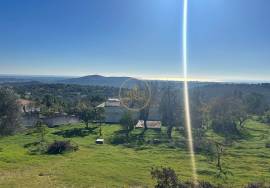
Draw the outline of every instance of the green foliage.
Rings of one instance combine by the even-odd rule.
[[[270,110],[269,110],[265,112],[263,116],[260,116],[260,121],[264,123],[270,124]]]
[[[37,122],[35,126],[35,132],[39,134],[40,136],[40,142],[45,142],[45,136],[47,133],[46,125],[43,125],[42,122],[38,121]]]
[[[270,187],[265,184],[266,183],[258,182],[252,182],[254,183],[250,183],[246,186],[243,188],[268,188]]]
[[[76,106],[82,105],[89,106],[96,106],[102,102],[109,97],[113,97],[118,95],[118,90],[117,88],[102,86],[87,86],[64,84],[44,84],[34,82],[36,83],[10,83],[15,92],[19,94],[22,98],[26,98],[35,101],[37,105],[41,107],[41,113],[45,115],[49,115],[55,112],[65,112],[69,114],[76,114]],[[25,93],[31,93],[29,96]]]
[[[110,143],[114,145],[124,144],[128,141],[127,140],[126,136],[120,135],[115,135],[111,137],[110,136],[109,143]]]
[[[1,88],[0,86],[0,136],[4,136],[9,135],[14,133],[18,130],[19,126],[20,112],[19,107],[17,103],[17,97],[13,90],[9,89]]]
[[[190,161],[189,154],[185,148],[181,146],[170,148],[167,146],[168,140],[165,127],[159,132],[149,129],[144,133],[144,139],[139,147],[127,147],[124,145],[113,145],[107,142],[113,135],[122,130],[121,125],[102,125],[103,137],[106,141],[104,145],[100,146],[95,144],[98,132],[96,128],[93,133],[83,137],[74,137],[68,138],[73,142],[77,143],[80,149],[75,152],[66,153],[63,155],[29,155],[28,148],[22,147],[27,144],[39,141],[39,134],[34,133],[30,134],[18,134],[0,139],[0,146],[3,150],[0,154],[0,172],[1,174],[0,187],[20,187],[24,188],[33,187],[57,187],[61,186],[72,187],[87,187],[91,186],[102,187],[153,187],[156,183],[151,177],[149,171],[151,167],[166,166],[172,167],[181,180],[182,184],[190,180],[192,176],[190,168]],[[264,146],[269,137],[261,137],[270,134],[269,126],[249,119],[246,124],[247,130],[250,135],[247,139],[236,140],[234,144],[226,147],[226,153],[223,157],[222,161],[224,166],[232,172],[234,176],[228,176],[225,183],[223,179],[216,177],[216,160],[210,162],[203,153],[196,153],[197,170],[199,181],[209,182],[213,185],[224,184],[224,187],[242,188],[250,182],[261,182],[270,180],[269,168],[270,162],[268,159],[270,156],[270,150]],[[58,131],[71,130],[78,128],[84,129],[84,124],[74,124],[49,129],[45,137],[47,142],[51,143],[55,140],[63,140],[63,135],[52,134]],[[212,140],[223,140],[225,138],[212,132],[211,130],[207,130],[203,137]],[[183,135],[174,130],[172,136],[173,140],[178,143],[184,139]],[[143,129],[135,129],[130,134],[130,143],[134,136],[136,142]],[[161,144],[154,145],[147,142],[157,138],[161,140]],[[47,179],[52,178],[51,184]],[[42,173],[43,177],[38,176]]]
[[[225,97],[221,98],[218,98],[212,102],[210,109],[210,114],[212,122],[212,127],[216,132],[221,133],[225,135],[233,135],[231,134],[238,135],[240,132],[242,128],[243,130],[246,120],[248,119],[248,115],[246,109],[246,107],[242,99],[243,98],[233,97]]]
[[[45,142],[32,142],[34,143],[30,143],[23,146],[28,149],[28,153],[32,155],[39,155],[44,154],[46,153],[48,148],[48,144]]]
[[[249,113],[253,115],[263,115],[266,110],[269,109],[269,104],[268,106],[267,101],[264,95],[255,92],[251,92],[253,93],[248,94],[245,99],[246,105],[247,103],[247,107],[248,113]]]
[[[48,144],[47,153],[50,154],[54,155],[57,154],[62,154],[66,152],[72,151],[76,151],[78,150],[78,146],[73,144],[72,145],[70,141],[54,141],[54,142],[49,145]]]
[[[88,106],[89,107],[84,107],[78,110],[78,113],[81,120],[83,120],[86,126],[86,128],[89,128],[89,123],[99,123],[100,126],[102,122],[103,122],[105,118],[104,114],[105,112],[103,108],[94,107]]]
[[[189,182],[191,181],[184,182],[180,181],[176,174],[176,172],[171,168],[167,167],[167,168],[162,167],[160,168],[152,168],[151,171],[151,175],[153,179],[156,179],[157,183],[155,186],[155,188],[218,188],[212,184],[208,182],[202,181],[201,183],[200,181],[195,183],[196,182]]]
[[[129,133],[133,130],[136,123],[137,123],[135,119],[133,117],[132,113],[128,111],[126,111],[123,115],[120,121],[120,123],[125,131],[126,131],[126,136],[128,140],[129,137]]]
[[[172,132],[174,127],[178,127],[183,126],[184,119],[183,118],[183,114],[184,112],[182,108],[182,105],[180,97],[178,94],[178,92],[169,85],[165,88],[164,89],[163,94],[161,100],[159,111],[161,112],[162,121],[162,125],[167,127],[167,132],[168,138],[172,139]]]
[[[86,128],[89,128],[89,123],[93,122],[95,118],[93,108],[84,108],[86,109],[82,109],[79,113],[79,116],[81,120],[83,120],[86,126]]]
[[[151,173],[152,178],[155,178],[157,182],[157,185],[156,183],[155,188],[175,188],[179,187],[179,181],[177,176],[174,170],[170,168],[152,168]]]

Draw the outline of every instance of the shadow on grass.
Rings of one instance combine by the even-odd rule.
[[[87,136],[91,134],[96,134],[95,129],[97,129],[97,127],[91,127],[87,128],[76,128],[65,130],[57,131],[53,133],[54,135],[63,136],[65,138],[79,137],[83,137]]]
[[[231,142],[236,142],[242,140],[251,140],[254,136],[246,129],[248,128],[245,128],[238,130],[234,132],[220,132],[214,131],[216,134],[224,138],[226,142],[228,142],[226,141],[233,143]]]
[[[162,134],[161,130],[147,129],[148,130],[141,129],[141,131],[136,130],[135,132],[131,132],[127,138],[127,134],[126,130],[121,130],[115,131],[113,135],[109,138],[109,143],[113,145],[119,145],[137,150],[142,150],[150,148],[153,146],[156,146],[162,144],[167,144],[169,143],[168,138],[164,135]]]

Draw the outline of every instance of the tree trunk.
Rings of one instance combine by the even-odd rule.
[[[144,130],[146,131],[148,129],[147,125],[147,121],[148,120],[144,119]]]
[[[167,129],[167,134],[169,139],[173,138],[172,137],[172,134],[171,136],[173,127],[171,126],[170,125]]]

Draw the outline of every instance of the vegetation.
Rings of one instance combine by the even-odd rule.
[[[8,86],[0,89],[0,136],[0,173],[3,177],[0,181],[0,186],[9,187],[32,187],[50,181],[52,186],[65,186],[86,187],[90,184],[96,187],[147,186],[166,187],[195,187],[190,181],[191,173],[189,155],[187,151],[187,141],[184,124],[182,94],[172,85],[163,84],[162,89],[154,83],[150,83],[151,96],[145,107],[139,113],[141,119],[148,121],[151,107],[159,108],[163,125],[160,130],[151,130],[145,125],[144,129],[134,129],[135,121],[131,113],[127,112],[123,115],[119,125],[104,125],[104,109],[96,106],[113,93],[116,88],[97,87],[79,86],[56,84],[37,84],[40,88],[33,84],[15,85],[12,91]],[[270,160],[269,139],[270,130],[269,123],[269,104],[267,94],[235,90],[222,95],[218,92],[215,98],[205,91],[211,91],[212,87],[206,86],[202,88],[194,88],[190,90],[190,107],[193,129],[194,146],[196,157],[199,181],[198,187],[218,187],[222,185],[230,187],[258,187],[268,186]],[[48,128],[39,121],[33,128],[25,128],[18,133],[20,111],[16,101],[18,97],[14,91],[18,92],[20,97],[32,100],[41,107],[41,114],[48,115],[58,112],[65,112],[77,115],[85,123]],[[101,137],[105,139],[105,145],[96,145],[95,140]],[[143,90],[142,100],[145,104],[148,98]],[[261,87],[267,93],[269,85]],[[98,89],[106,93],[99,96]],[[159,166],[168,166],[165,168],[155,168]],[[156,179],[156,184],[151,178]],[[24,181],[18,177],[24,177]],[[149,170],[152,169],[150,177]],[[22,175],[17,174],[22,171]]]
[[[12,136],[5,137],[0,140],[0,147],[2,150],[0,153],[0,172],[1,174],[0,187],[49,187],[57,187],[61,186],[72,187],[86,187],[90,186],[101,187],[146,186],[153,187],[157,183],[151,179],[150,168],[164,166],[174,169],[182,183],[189,182],[191,175],[189,155],[185,148],[182,147],[185,142],[185,138],[179,130],[174,130],[172,134],[172,141],[169,142],[166,131],[166,127],[162,127],[160,132],[149,129],[144,133],[144,142],[138,143],[136,138],[144,131],[141,129],[136,129],[130,132],[130,145],[123,144],[117,145],[112,145],[107,141],[122,130],[122,126],[118,125],[102,125],[103,135],[105,141],[105,145],[96,145],[95,141],[98,135],[99,130],[95,129],[86,136],[74,136],[67,138],[60,134],[53,134],[56,132],[62,132],[85,128],[84,124],[78,124],[52,128],[46,128],[47,133],[45,139],[48,145],[56,140],[63,141],[69,141],[81,148],[75,152],[70,152],[58,155],[41,154],[31,155],[25,145],[39,142],[40,138],[40,134],[31,130]],[[247,137],[234,141],[234,144],[226,146],[226,151],[222,156],[222,167],[230,171],[234,175],[228,175],[226,179],[217,177],[216,159],[211,160],[208,156],[200,152],[196,153],[197,168],[199,180],[209,182],[215,185],[223,184],[233,187],[243,187],[252,182],[263,182],[268,183],[269,178],[270,154],[270,150],[264,146],[268,140],[268,136],[270,133],[269,126],[253,120],[247,120],[246,125]],[[214,140],[225,141],[226,139],[210,130],[205,133],[205,137],[210,140]],[[156,144],[152,141],[159,139],[162,143]]]
[[[128,111],[124,113],[122,119],[121,117],[120,123],[125,131],[126,133],[126,137],[127,141],[129,139],[129,135],[132,130],[134,129],[134,125],[136,124],[136,120],[132,117],[132,113]]]
[[[55,141],[49,145],[47,151],[48,154],[63,154],[65,152],[70,151],[74,151],[78,150],[78,146],[75,146],[70,143],[70,141]]]
[[[95,106],[100,103],[104,101],[106,98],[111,97],[118,95],[118,88],[102,86],[86,86],[63,84],[44,84],[37,82],[28,82],[24,83],[15,83],[3,84],[2,87],[7,88],[12,88],[21,98],[34,101],[37,107],[41,107],[41,113],[45,115],[49,115],[58,112],[64,112],[70,114],[76,114],[76,110],[83,105],[89,106]]]
[[[172,168],[154,168],[156,169],[152,169],[151,172],[152,178],[155,178],[157,181],[157,185],[156,183],[155,188],[213,188],[217,187],[208,182],[181,182],[177,176],[175,172]]]
[[[162,118],[162,124],[167,127],[167,134],[170,139],[172,138],[172,132],[174,127],[179,127],[183,126],[183,122],[184,120],[183,115],[183,111],[180,96],[177,94],[180,92],[176,92],[169,84],[164,90],[161,100],[161,102],[159,110],[161,114]]]
[[[20,111],[16,99],[17,101],[17,97],[13,91],[9,89],[5,89],[0,87],[0,136],[9,135],[14,133],[18,130],[19,126]]]

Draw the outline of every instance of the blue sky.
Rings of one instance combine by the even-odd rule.
[[[182,74],[181,55],[181,32],[182,0],[22,0],[0,0],[0,74],[55,75],[71,75],[78,76],[92,74],[127,76],[167,79],[179,78]],[[188,35],[189,59],[188,74],[193,79],[228,80],[270,80],[270,0],[189,0],[189,28]]]

